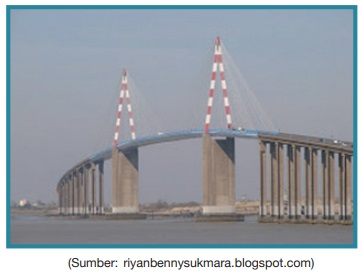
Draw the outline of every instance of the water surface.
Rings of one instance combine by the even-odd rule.
[[[210,243],[217,244],[230,244],[234,243],[247,244],[351,244],[353,240],[352,233],[352,226],[315,224],[276,224],[258,223],[256,217],[248,216],[244,222],[224,222],[218,223],[196,222],[188,218],[180,218],[155,220],[105,220],[83,219],[69,219],[62,217],[32,216],[13,216],[11,222],[11,243],[28,243],[37,244],[50,243],[59,244],[92,243],[143,244],[147,243],[196,244],[206,244]]]

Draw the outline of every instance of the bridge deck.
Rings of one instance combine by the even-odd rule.
[[[284,133],[273,131],[264,131],[244,129],[210,129],[209,134],[214,137],[228,137],[254,139],[259,139],[263,141],[277,141],[289,144],[295,144],[301,146],[314,147],[320,149],[328,149],[337,152],[352,154],[353,150],[353,144],[350,142],[331,139],[308,136]],[[121,143],[116,147],[120,150],[127,151],[127,150],[149,145],[168,142],[184,140],[203,137],[203,129],[192,129],[190,130],[168,132],[159,132],[158,134],[139,138],[133,140],[129,140]],[[101,161],[111,159],[112,148],[108,148],[83,160],[71,168],[62,176],[61,180],[66,177],[75,170],[83,166]]]

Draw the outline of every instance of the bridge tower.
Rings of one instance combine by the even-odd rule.
[[[224,109],[226,118],[227,128],[232,130],[232,122],[231,111],[224,71],[223,56],[220,38],[218,36],[215,41],[213,64],[209,91],[207,109],[204,126],[203,145],[203,200],[202,211],[203,215],[228,215],[235,214],[235,145],[234,138],[216,139],[212,138],[209,133],[209,129],[211,121],[211,117],[216,84],[217,72],[219,73],[224,103]]]
[[[130,129],[131,138],[133,141],[136,137],[135,124],[131,105],[130,92],[128,86],[128,78],[127,71],[123,70],[119,100],[117,110],[114,137],[112,145],[112,213],[136,213],[139,211],[138,188],[138,149],[135,148],[124,151],[119,150],[117,146],[119,141],[122,112],[124,104],[126,104],[129,125]]]

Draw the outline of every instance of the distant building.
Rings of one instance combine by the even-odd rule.
[[[33,203],[32,206],[32,207],[37,208],[42,208],[46,207],[46,204],[44,202],[40,201],[37,201]]]
[[[27,208],[31,207],[31,205],[29,201],[25,199],[21,199],[18,203],[18,206],[22,208]]]

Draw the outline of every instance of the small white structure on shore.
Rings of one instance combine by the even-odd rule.
[[[18,202],[18,206],[21,207],[29,207],[31,205],[29,201],[26,199],[22,199]]]

